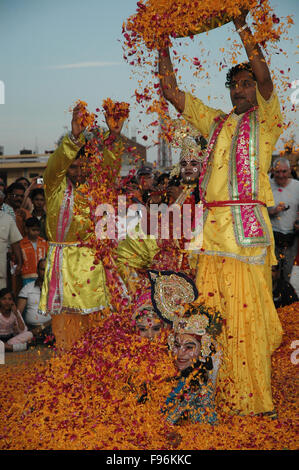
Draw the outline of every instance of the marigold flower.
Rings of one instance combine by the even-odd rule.
[[[77,100],[74,107],[79,105],[80,107],[79,119],[81,124],[87,129],[91,128],[94,124],[96,116],[94,113],[90,113],[87,109],[87,103],[81,100]]]
[[[2,365],[0,369],[0,389],[1,395],[0,418],[1,449],[10,450],[97,450],[152,450],[156,449],[169,450],[168,434],[175,430],[182,436],[177,449],[202,450],[254,450],[295,450],[297,446],[296,425],[296,366],[290,359],[292,341],[298,338],[297,316],[299,312],[299,302],[278,310],[284,333],[282,344],[272,355],[272,383],[273,397],[278,416],[276,420],[261,416],[249,416],[227,415],[218,408],[219,424],[215,426],[186,423],[178,427],[169,426],[162,417],[160,410],[173,385],[171,379],[176,373],[164,337],[154,343],[132,334],[128,311],[124,310],[105,318],[99,318],[98,326],[90,330],[68,353],[55,355],[45,363],[41,361],[30,365],[25,361],[20,365]],[[137,399],[144,390],[146,384],[148,400],[137,405]]]
[[[123,121],[128,118],[130,105],[128,103],[124,102],[113,101],[109,98],[108,98],[104,100],[102,105],[107,117],[107,118],[114,126],[120,122]]]

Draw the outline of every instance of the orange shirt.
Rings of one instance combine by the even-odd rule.
[[[26,236],[20,241],[20,245],[22,253],[23,260],[22,271],[22,278],[32,278],[37,277],[37,265],[39,260],[46,257],[47,252],[48,248],[48,242],[39,236],[37,240],[36,251],[31,241]]]

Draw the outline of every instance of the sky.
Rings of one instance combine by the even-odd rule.
[[[122,29],[123,22],[136,11],[136,0],[84,0],[0,0],[0,146],[4,146],[4,155],[18,154],[24,148],[42,153],[55,148],[55,144],[61,135],[70,128],[71,114],[69,110],[78,99],[86,101],[91,112],[101,106],[103,99],[109,97],[115,100],[128,102],[131,106],[131,115],[124,132],[130,137],[137,136],[137,141],[148,146],[148,159],[154,161],[157,157],[157,148],[154,144],[155,136],[147,124],[158,116],[145,116],[135,103],[134,96],[142,70],[136,72],[123,58]],[[188,91],[192,83],[195,87],[195,94],[212,106],[228,112],[231,106],[228,93],[224,86],[227,68],[219,71],[219,64],[223,59],[221,48],[231,46],[227,42],[228,36],[238,40],[233,24],[229,23],[208,33],[195,36],[194,40],[177,41],[173,47],[181,56],[200,57],[209,76],[193,77],[194,68],[180,64],[180,87]],[[297,81],[299,89],[298,37],[295,32],[298,28],[299,0],[269,0],[278,18],[292,15],[295,23],[289,31],[289,39],[281,41],[279,46],[286,54],[275,54],[271,59],[272,69],[283,70],[290,83]],[[299,145],[298,118],[295,111],[291,111],[290,95],[296,90],[290,89],[284,92],[279,90],[286,110],[286,121],[291,123],[283,138],[287,139],[293,133]],[[284,140],[280,140],[278,147],[282,148]],[[146,142],[143,138],[144,134],[150,136]],[[1,85],[4,98],[1,102]]]

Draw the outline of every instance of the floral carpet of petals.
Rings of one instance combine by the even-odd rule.
[[[272,380],[274,400],[279,419],[273,420],[267,417],[246,417],[222,415],[219,409],[219,424],[215,426],[187,423],[181,426],[169,426],[159,411],[170,390],[171,384],[165,379],[175,374],[164,336],[157,342],[151,342],[132,334],[131,323],[123,316],[115,314],[101,320],[97,327],[89,331],[68,353],[57,355],[46,362],[29,367],[25,364],[18,366],[0,366],[0,389],[1,393],[0,414],[0,449],[5,450],[134,450],[173,449],[166,437],[170,431],[180,432],[181,441],[177,449],[256,450],[295,450],[298,446],[296,439],[296,371],[296,354],[291,345],[298,337],[297,321],[299,302],[278,311],[284,330],[282,345],[275,352],[272,359],[273,375]],[[149,399],[143,405],[137,402],[143,383],[147,383]]]

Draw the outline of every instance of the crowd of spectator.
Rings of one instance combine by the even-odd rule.
[[[37,184],[37,177],[30,182],[27,178],[19,178],[7,187],[4,180],[0,176],[0,339],[4,342],[6,351],[19,351],[26,350],[29,344],[47,341],[47,338],[51,338],[51,317],[39,315],[38,308],[48,246],[45,226],[46,214],[44,190],[41,184]]]
[[[0,177],[0,338],[4,343],[7,351],[25,350],[29,345],[47,341],[53,337],[51,331],[51,317],[37,313],[46,262],[48,246],[46,230],[47,211],[43,186],[35,177],[31,182],[26,178],[19,178],[7,187],[4,179]],[[278,265],[272,267],[273,297],[276,309],[297,301],[299,296],[299,254],[298,245],[299,223],[298,209],[299,205],[299,183],[296,173],[292,172],[289,161],[285,158],[279,158],[273,162],[272,170],[269,175],[275,206],[268,209],[271,220],[275,242],[275,249]],[[139,168],[134,176],[124,178],[119,191],[128,196],[128,206],[134,202],[145,206],[151,203],[170,202],[172,192],[179,193],[180,182],[170,178],[170,173],[155,171],[152,165],[145,163]],[[128,217],[141,217],[138,211],[133,214],[127,213]]]

